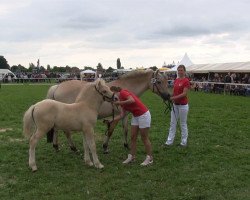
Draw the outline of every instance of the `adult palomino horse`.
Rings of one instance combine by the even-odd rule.
[[[30,139],[29,142],[30,146],[29,151],[29,165],[33,171],[37,171],[37,167],[35,159],[35,149],[38,142],[52,127],[56,130],[72,131],[83,131],[83,135],[85,139],[83,140],[84,152],[84,159],[86,164],[90,166],[94,164],[96,168],[103,168],[103,166],[100,162],[96,153],[96,147],[94,137],[94,127],[97,121],[98,111],[104,100],[111,102],[114,100],[114,94],[105,83],[103,80],[99,79],[93,83],[89,83],[84,86],[76,99],[76,103],[68,104],[49,99],[44,100],[37,103],[29,108],[24,115],[23,120],[23,130],[26,137]],[[89,152],[92,154],[93,162],[91,161]],[[34,125],[36,129],[35,132],[32,136],[33,130]]]
[[[169,99],[167,80],[164,76],[160,74],[158,70],[155,72],[150,69],[146,70],[139,70],[130,72],[122,76],[117,80],[107,83],[108,86],[119,86],[122,88],[127,89],[133,93],[138,96],[142,95],[146,90],[151,89],[155,93],[159,95],[165,101]],[[58,85],[52,86],[49,90],[47,94],[47,98],[54,99],[62,102],[73,103],[78,93],[82,87],[85,87],[86,82],[77,81],[76,79],[71,81],[67,81],[62,83]],[[99,111],[98,118],[100,119],[108,117],[113,115],[113,108],[111,104],[104,102],[101,107]],[[108,152],[108,144],[110,137],[111,137],[115,127],[118,122],[111,123],[111,125],[106,136],[104,144],[103,143],[104,152]],[[128,129],[127,117],[123,118],[124,142],[124,146],[128,147],[127,137]],[[76,149],[72,141],[69,133],[66,133],[71,149],[75,150]],[[54,143],[57,143],[57,137],[54,137]],[[57,147],[57,144],[52,145]]]

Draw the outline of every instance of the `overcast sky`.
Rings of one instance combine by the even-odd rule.
[[[87,66],[96,67],[99,62],[106,68],[110,66],[116,68],[116,61],[119,57],[124,68],[147,67],[154,66],[161,67],[165,60],[167,64],[180,61],[186,52],[194,64],[209,63],[237,62],[250,61],[250,0],[244,0],[117,0],[0,0],[0,54],[6,58],[10,66],[20,64],[26,67],[31,63],[35,64],[40,57],[40,64],[46,67],[48,63],[52,66],[76,66],[80,68]]]

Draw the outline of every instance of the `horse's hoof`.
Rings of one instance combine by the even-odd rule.
[[[58,152],[59,151],[59,147],[58,144],[53,144],[53,148]]]
[[[75,146],[71,146],[70,148],[73,152],[77,152],[78,151],[76,147]]]
[[[104,149],[103,152],[105,154],[109,154],[109,150],[108,149]]]
[[[124,143],[124,148],[125,148],[129,150],[129,145],[126,143]]]

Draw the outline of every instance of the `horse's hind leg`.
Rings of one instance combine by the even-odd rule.
[[[94,166],[95,164],[95,167],[100,169],[104,167],[100,162],[97,155],[96,150],[96,146],[94,138],[94,131],[92,127],[88,128],[85,127],[84,130],[84,132],[86,140],[87,143],[92,155]]]
[[[103,144],[103,153],[107,154],[108,152],[109,154],[108,145],[109,141],[113,133],[115,128],[119,121],[120,120],[115,120],[117,121],[114,121],[111,123],[109,128],[108,129],[107,136],[106,134],[105,140]]]
[[[124,135],[124,147],[127,149],[129,149],[128,140],[128,115],[127,115],[122,119],[122,123]]]
[[[57,151],[59,151],[58,138],[58,132],[56,130],[52,129],[50,130],[53,130],[53,148]]]
[[[93,163],[90,158],[90,154],[89,149],[85,136],[84,132],[83,135],[83,140],[84,154],[84,159],[85,163],[89,166],[93,166]]]
[[[32,135],[29,142],[30,143],[29,156],[29,165],[33,172],[35,172],[37,169],[35,158],[35,149],[38,142],[42,137],[43,136],[43,132],[42,132],[37,129],[35,133],[35,134]]]

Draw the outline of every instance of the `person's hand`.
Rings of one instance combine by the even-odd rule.
[[[115,105],[120,105],[122,103],[120,101],[116,101],[112,103]]]

